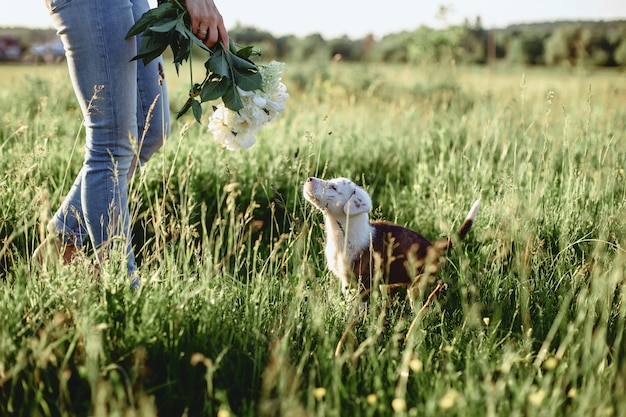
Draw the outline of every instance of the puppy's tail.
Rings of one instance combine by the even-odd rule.
[[[478,213],[480,204],[480,198],[474,202],[465,219],[463,223],[460,227],[457,232],[458,237],[462,240],[466,236],[470,229]]]
[[[473,203],[471,208],[465,218],[462,224],[457,231],[457,235],[459,240],[463,240],[469,231],[478,213],[480,204],[480,198]],[[443,252],[447,251],[452,248],[452,241],[450,238],[447,238],[436,241],[434,244],[439,250]]]

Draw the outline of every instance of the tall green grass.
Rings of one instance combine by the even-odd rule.
[[[0,185],[0,414],[25,416],[142,415],[180,416],[221,415],[255,416],[500,415],[626,415],[624,322],[626,315],[624,281],[626,222],[625,170],[626,92],[624,74],[490,68],[427,68],[333,64],[323,66],[290,64],[284,80],[291,94],[286,111],[258,135],[259,142],[247,152],[219,150],[205,128],[187,119],[177,121],[166,145],[137,175],[131,188],[136,246],[143,286],[130,292],[125,275],[111,261],[96,283],[88,250],[69,266],[32,267],[30,255],[42,237],[44,225],[80,169],[83,141],[80,117],[64,67],[1,67]],[[366,314],[354,322],[354,307],[341,296],[338,282],[325,268],[321,216],[305,203],[299,190],[307,176],[349,176],[369,189],[376,207],[371,217],[398,222],[433,238],[453,232],[475,199],[481,197],[481,211],[466,241],[456,247],[439,275],[446,287],[418,314],[402,299],[389,304],[375,291]],[[186,80],[169,77],[173,110],[186,95]]]

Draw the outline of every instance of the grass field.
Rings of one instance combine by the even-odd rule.
[[[80,117],[64,66],[0,67],[0,415],[41,416],[443,416],[626,416],[625,266],[626,262],[626,77],[625,73],[513,68],[466,68],[290,63],[284,81],[291,95],[284,113],[260,133],[258,143],[248,151],[230,152],[217,147],[206,129],[187,117],[177,121],[163,150],[141,171],[131,186],[136,248],[143,285],[133,293],[123,273],[110,264],[95,283],[88,251],[68,267],[33,268],[29,255],[40,241],[43,227],[80,168],[84,141]],[[481,197],[481,211],[468,237],[451,254],[439,277],[446,286],[418,315],[401,299],[389,305],[374,291],[366,315],[352,323],[354,306],[342,298],[339,282],[325,269],[322,217],[306,204],[299,190],[307,176],[350,177],[368,189],[374,201],[373,218],[391,220],[436,238],[456,230],[474,199]],[[169,76],[172,111],[176,111],[186,98],[186,79]]]

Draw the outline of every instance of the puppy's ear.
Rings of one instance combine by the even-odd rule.
[[[346,215],[354,215],[369,212],[373,209],[371,199],[369,195],[364,189],[358,188],[353,193],[349,200],[345,203],[343,210]]]

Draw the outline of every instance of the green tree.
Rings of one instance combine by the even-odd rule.
[[[324,60],[328,60],[330,56],[329,51],[328,44],[320,34],[312,34],[296,41],[291,49],[291,59],[298,61],[313,60],[317,61]]]
[[[344,35],[343,37],[334,39],[329,42],[329,48],[330,56],[334,58],[339,56],[342,60],[353,61],[358,61],[362,60],[364,54],[363,41],[359,40],[355,41]]]
[[[623,39],[619,45],[616,49],[613,56],[614,59],[617,64],[622,66],[626,66],[626,39]]]
[[[463,28],[464,32],[460,39],[460,45],[462,52],[462,63],[483,64],[487,62],[487,55],[488,31],[482,27],[482,21],[480,17],[477,17],[473,25],[466,21]]]
[[[565,64],[574,65],[587,63],[589,58],[587,47],[591,38],[591,32],[587,29],[583,28],[579,23],[572,25],[567,25],[557,28],[547,40],[545,44],[545,51],[544,55],[546,63],[550,65],[560,65]]]
[[[538,65],[544,63],[543,54],[544,56],[544,40],[540,34],[531,31],[522,33],[512,39],[509,45],[507,56],[509,62],[516,64],[531,65]]]
[[[408,62],[407,45],[410,41],[412,34],[409,32],[399,32],[401,33],[386,35],[374,46],[372,54],[373,59],[384,62],[395,63],[404,63]]]
[[[426,27],[422,27],[412,33],[407,46],[407,55],[408,61],[416,64],[425,63],[442,63],[459,62],[463,54],[463,50],[460,45],[464,32],[463,26],[456,26],[445,29],[436,30]]]

